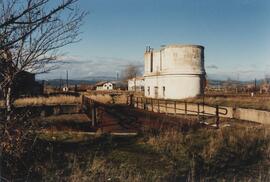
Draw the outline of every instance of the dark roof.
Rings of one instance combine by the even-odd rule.
[[[96,82],[95,86],[102,86],[106,83],[109,83],[109,81],[102,81],[97,83]]]

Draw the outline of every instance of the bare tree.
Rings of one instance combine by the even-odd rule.
[[[1,169],[2,152],[17,149],[22,151],[21,143],[31,125],[26,122],[25,115],[12,118],[12,106],[14,101],[13,94],[14,84],[16,77],[20,72],[25,71],[36,73],[44,73],[56,68],[56,64],[60,61],[59,57],[63,55],[60,51],[60,48],[75,42],[79,41],[78,35],[80,34],[79,29],[83,19],[86,14],[77,7],[78,0],[0,0],[0,88],[4,93],[6,109],[6,114],[5,119],[0,120],[0,182],[2,178]]]
[[[79,0],[64,0],[60,1],[48,0],[3,0],[0,11],[0,87],[3,91],[5,96],[5,103],[7,110],[7,119],[9,120],[12,109],[13,97],[12,99],[13,86],[16,75],[22,71],[28,71],[34,73],[44,73],[56,68],[56,63],[60,61],[59,57],[64,54],[59,53],[60,48],[72,43],[79,41],[78,37],[79,33],[79,28],[86,13],[80,11],[76,4]]]
[[[140,67],[137,65],[129,64],[131,65],[126,66],[126,67],[122,72],[122,77],[124,81],[128,81],[127,80],[141,75]]]

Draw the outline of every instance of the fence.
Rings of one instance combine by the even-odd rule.
[[[83,95],[82,96],[82,110],[87,114],[90,119],[91,117],[92,126],[96,126],[97,124],[97,109],[98,107],[97,102],[96,102],[93,100]]]
[[[219,124],[220,117],[231,118],[248,121],[250,121],[266,125],[270,125],[270,111],[252,109],[248,108],[228,107],[216,105],[216,106],[206,104],[202,103],[195,103],[176,100],[168,100],[147,98],[139,96],[128,95],[126,99],[125,104],[129,105],[136,108],[142,109],[148,111],[159,113],[163,113],[177,116],[181,115],[190,116],[190,115],[197,116],[199,121],[208,121],[212,118],[215,120],[217,127]],[[97,108],[101,103],[91,100],[93,101],[86,101],[89,103],[88,110],[88,115],[91,116],[92,112],[96,115],[97,109],[93,111],[93,108]],[[103,104],[105,108],[107,104]],[[91,104],[92,109],[89,108]],[[94,121],[96,121],[95,118],[93,117]]]
[[[219,122],[221,116],[227,115],[228,111],[227,108],[221,107],[217,105],[215,107],[207,105],[203,103],[197,103],[197,104],[181,101],[172,100],[154,99],[150,98],[140,97],[129,95],[127,98],[127,104],[130,106],[148,111],[159,113],[172,114],[177,115],[182,114],[186,116],[190,115],[194,115],[198,117],[198,121],[204,121],[207,119],[214,118],[217,127],[219,127]],[[99,123],[98,113],[103,107],[108,107],[106,104],[98,102],[87,97],[83,96],[82,99],[82,108],[85,112],[91,119],[93,127]]]
[[[214,118],[215,120],[216,126],[219,127],[219,121],[221,116],[224,116],[228,114],[228,112],[227,108],[219,106],[220,105],[213,106],[207,105],[203,103],[191,103],[183,101],[172,100],[156,99],[143,97],[139,97],[131,95],[128,98],[127,102],[130,106],[148,111],[150,111],[160,113],[179,115],[180,114],[187,116],[188,115],[195,115],[197,116],[199,121],[201,120],[205,121],[205,119]]]

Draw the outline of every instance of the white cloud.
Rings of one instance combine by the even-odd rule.
[[[218,66],[217,66],[213,64],[205,67],[208,69],[218,69]]]
[[[51,72],[52,73],[40,75],[37,77],[40,79],[52,79],[56,78],[65,77],[66,71],[67,69],[69,72],[69,77],[72,79],[80,79],[93,76],[116,76],[117,72],[120,73],[127,65],[132,64],[137,65],[143,68],[143,61],[124,59],[125,58],[107,57],[95,57],[87,59],[82,58],[78,56],[62,56],[59,60],[63,61],[63,63],[59,69]]]

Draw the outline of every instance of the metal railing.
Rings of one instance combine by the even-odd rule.
[[[154,112],[158,113],[173,114],[176,116],[180,114],[187,116],[197,116],[198,120],[204,122],[209,119],[214,118],[216,126],[219,129],[220,117],[224,116],[228,114],[227,108],[222,107],[218,105],[214,106],[208,105],[204,103],[196,103],[176,100],[172,100],[156,99],[129,95],[127,98],[127,104],[132,107],[145,110],[146,111]],[[91,119],[92,122],[92,126],[94,126],[98,123],[97,114],[99,110],[103,108],[108,107],[108,104],[101,103],[84,96],[82,96],[82,108],[85,112]],[[204,107],[210,108],[213,112],[207,112]]]
[[[213,105],[208,105],[204,103],[196,103],[184,101],[175,100],[155,99],[151,98],[141,97],[131,95],[128,97],[127,104],[128,104],[133,107],[153,112],[161,113],[178,115],[179,114],[184,114],[185,116],[190,115],[195,115],[197,116],[199,121],[201,120],[205,121],[207,119],[211,118],[215,118],[215,122],[217,127],[219,127],[219,125],[220,117],[228,114],[228,112],[227,108],[222,107],[218,105],[212,106]],[[213,110],[213,112],[206,112],[205,107],[209,108]],[[181,105],[181,107],[178,106]]]

